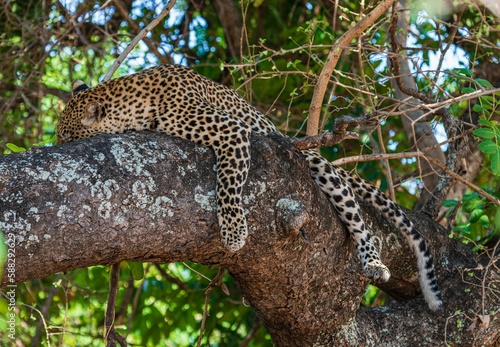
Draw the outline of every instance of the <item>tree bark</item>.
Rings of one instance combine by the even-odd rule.
[[[227,46],[228,54],[233,58],[235,62],[240,62],[241,57],[242,22],[241,15],[236,2],[232,0],[213,0],[212,4],[217,15],[219,17],[220,23],[224,31]]]
[[[392,272],[392,280],[380,287],[399,300],[388,307],[371,309],[358,307],[367,282],[346,231],[329,203],[310,178],[307,164],[286,140],[262,137],[252,138],[252,163],[249,178],[244,189],[244,201],[249,229],[247,244],[237,253],[228,252],[219,241],[216,214],[214,156],[211,150],[186,141],[155,133],[131,133],[122,135],[104,135],[51,148],[37,148],[26,153],[0,156],[0,226],[7,240],[15,239],[15,283],[77,268],[129,260],[160,263],[188,260],[227,268],[236,281],[245,299],[251,304],[271,335],[276,346],[394,346],[431,346],[452,345],[477,341],[478,345],[500,341],[499,319],[493,320],[485,330],[477,321],[472,329],[468,329],[478,314],[485,316],[500,305],[487,287],[483,294],[481,283],[495,274],[484,258],[478,257],[466,247],[448,237],[441,227],[421,214],[408,212],[409,216],[419,227],[428,240],[435,257],[436,268],[445,303],[445,308],[433,314],[419,295],[415,262],[407,245],[394,226],[371,208],[363,205],[364,216],[380,246],[383,260]],[[467,268],[467,281],[475,284],[464,283],[460,274]],[[10,284],[5,270],[1,286]]]

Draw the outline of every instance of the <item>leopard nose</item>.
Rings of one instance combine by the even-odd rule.
[[[58,135],[56,141],[56,146],[66,142],[61,135]]]

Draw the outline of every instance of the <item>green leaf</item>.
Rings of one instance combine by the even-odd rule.
[[[473,74],[471,70],[466,68],[457,68],[452,70],[456,71],[458,73],[462,74],[466,76],[471,77],[473,76]]]
[[[486,119],[482,118],[478,120],[478,123],[484,126],[493,128],[495,125],[494,123]]]
[[[26,150],[25,148],[21,147],[18,146],[12,143],[7,143],[6,146],[9,149],[14,153],[18,153],[25,152]]]
[[[462,207],[465,212],[471,212],[483,205],[482,204],[482,200],[478,193],[474,192],[469,194],[464,194],[462,201],[463,203]]]
[[[480,78],[477,78],[475,81],[480,85],[484,87],[490,88],[494,88],[492,84],[488,81],[484,79]]]
[[[144,278],[144,272],[143,263],[141,262],[126,261],[131,271],[134,280],[140,280]]]
[[[7,246],[2,232],[0,229],[0,268],[3,269],[4,269],[4,265],[7,257]],[[0,280],[2,276],[0,272]]]
[[[480,143],[479,143],[478,147],[480,151],[486,154],[489,154],[497,152],[499,150],[500,150],[499,146],[494,142],[490,140],[485,140]]]
[[[490,224],[488,215],[486,214],[484,214],[480,216],[477,222],[477,223],[483,227],[483,228],[488,229],[490,228]]]
[[[495,227],[495,233],[500,235],[500,206],[495,206],[496,212],[494,217],[494,221],[493,224]]]
[[[488,139],[491,139],[495,137],[495,133],[493,129],[489,128],[480,128],[473,131],[473,133],[474,135]]]
[[[481,208],[473,210],[469,219],[470,224],[471,223],[476,223],[479,219],[481,217],[484,215],[484,210]]]
[[[500,176],[500,149],[496,149],[498,150],[494,153],[493,154],[491,158],[491,168],[494,175],[499,176]]]
[[[458,204],[458,200],[447,200],[443,203],[443,207],[453,207],[457,205]]]
[[[494,109],[494,104],[496,103],[492,96],[481,96],[483,97],[479,97],[479,101],[482,107],[487,110],[491,110],[490,111]]]
[[[468,87],[465,87],[461,89],[461,93],[463,94],[475,92],[476,90],[476,89]]]
[[[460,233],[461,234],[470,234],[471,232],[470,224],[469,223],[465,223],[467,224],[457,225],[458,226],[454,227],[454,231],[456,231]]]
[[[42,141],[38,143],[33,144],[34,147],[41,147],[49,145],[49,144],[53,146],[55,145],[57,137],[57,135],[55,135],[50,138]]]
[[[484,107],[478,104],[474,104],[473,109],[476,112],[480,112],[486,110]]]

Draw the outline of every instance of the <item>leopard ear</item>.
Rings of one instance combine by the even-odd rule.
[[[77,94],[81,91],[89,88],[87,84],[80,80],[74,80],[72,84],[72,94],[73,96]]]
[[[103,118],[105,113],[103,105],[98,102],[92,102],[88,104],[86,112],[86,117],[81,120],[81,123],[85,126],[90,126],[95,123],[99,121]]]

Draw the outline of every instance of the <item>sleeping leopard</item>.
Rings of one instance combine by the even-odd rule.
[[[78,80],[72,84],[73,95],[59,119],[57,130],[58,144],[104,133],[122,133],[129,130],[152,130],[183,138],[213,148],[217,162],[217,175],[216,190],[218,223],[223,244],[231,251],[236,251],[243,247],[248,233],[246,221],[241,203],[243,186],[246,181],[250,163],[250,133],[266,135],[280,131],[259,111],[234,91],[203,76],[186,67],[175,65],[162,65],[147,69],[135,74],[107,81],[93,88]],[[359,211],[355,196],[371,203],[388,218],[392,220],[407,239],[417,259],[421,289],[430,309],[437,310],[442,304],[431,255],[423,237],[401,208],[375,187],[354,174],[333,165],[313,150],[303,150],[302,154],[308,163],[312,177],[334,206],[355,243],[365,276],[375,280],[388,281],[390,277],[389,269],[382,263]]]

